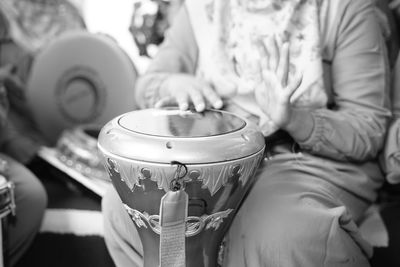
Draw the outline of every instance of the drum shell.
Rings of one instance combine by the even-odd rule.
[[[222,213],[220,224],[216,227],[212,227],[212,222],[206,221],[203,226],[204,228],[195,235],[186,237],[186,259],[187,265],[192,267],[217,266],[218,253],[221,242],[246,194],[254,182],[254,175],[264,156],[263,149],[257,153],[247,157],[229,161],[203,164],[190,164],[186,165],[188,172],[185,185],[185,190],[189,196],[188,216],[204,218],[204,214],[210,215]],[[164,186],[168,184],[173,176],[176,166],[171,165],[131,160],[113,155],[102,150],[106,161],[106,167],[113,183],[123,203],[130,208],[141,212],[146,215],[158,215],[161,199],[165,193]],[[136,224],[144,249],[145,266],[158,266],[159,234],[152,230],[149,222],[143,216],[139,225],[143,223],[147,226],[138,227],[138,221]]]

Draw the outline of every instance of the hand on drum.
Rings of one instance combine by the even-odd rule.
[[[188,110],[191,104],[192,104],[197,112],[202,112],[208,107],[218,109],[222,108],[223,102],[221,98],[208,83],[188,74],[171,74],[171,76],[166,79],[160,87],[159,92],[160,100],[155,105],[156,108],[173,104],[177,104],[181,110]]]
[[[290,63],[289,56],[289,42],[284,42],[277,36],[268,41],[263,40],[259,42],[260,62],[261,73],[263,82],[258,85],[255,90],[255,97],[259,106],[274,124],[279,128],[284,129],[285,127],[290,121],[292,114],[292,108],[290,100],[291,97],[300,85],[302,80],[302,75],[296,75],[294,79],[289,79],[289,67]]]

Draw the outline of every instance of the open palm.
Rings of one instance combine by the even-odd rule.
[[[292,109],[290,99],[293,94],[300,85],[302,79],[302,75],[299,75],[291,81],[289,81],[289,66],[290,62],[289,57],[289,42],[283,42],[275,36],[271,41],[259,41],[259,51],[261,56],[260,65],[263,82],[259,84],[255,90],[255,97],[258,104],[267,117],[274,123],[277,128],[282,128],[290,121]]]

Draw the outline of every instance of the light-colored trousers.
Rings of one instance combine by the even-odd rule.
[[[372,249],[360,236],[356,223],[369,205],[369,201],[361,199],[347,189],[336,186],[330,180],[335,179],[352,179],[352,185],[357,184],[357,179],[365,186],[364,180],[348,172],[337,175],[339,171],[323,161],[315,161],[314,157],[299,153],[289,153],[281,156],[277,156],[265,161],[256,175],[256,182],[237,214],[226,237],[226,247],[224,253],[224,266],[233,267],[256,267],[261,266],[278,267],[313,267],[332,266],[369,267],[368,257],[372,254]],[[107,246],[116,265],[120,267],[127,267],[142,266],[142,247],[139,236],[133,223],[121,205],[121,201],[114,189],[107,193],[102,202],[104,218],[105,238]]]

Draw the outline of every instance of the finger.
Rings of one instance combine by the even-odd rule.
[[[181,92],[175,96],[175,98],[180,110],[184,111],[188,109],[189,107],[189,95],[185,92]]]
[[[299,73],[287,87],[286,86],[285,93],[288,99],[290,99],[292,96],[301,85],[303,79],[303,75]]]
[[[201,112],[204,111],[205,107],[206,107],[204,98],[200,90],[202,89],[200,88],[191,88],[193,89],[189,90],[189,94],[191,101],[193,104],[197,112]]]
[[[276,72],[278,66],[279,58],[279,47],[277,42],[276,35],[275,35],[268,39],[269,40],[268,44],[264,44],[266,45],[266,48],[269,54],[269,62],[270,70]]]
[[[400,1],[398,0],[393,0],[395,1],[391,1],[389,4],[389,8],[391,9],[395,9],[399,7],[400,7]]]
[[[282,46],[279,60],[279,64],[277,70],[277,75],[283,87],[286,87],[288,82],[288,76],[290,60],[289,55],[289,44],[290,43],[286,42],[282,44]]]
[[[260,39],[258,43],[257,41],[257,45],[258,51],[260,55],[260,64],[261,70],[268,70],[270,69],[269,60],[269,56],[268,51],[266,47],[265,41],[261,40]]]
[[[208,102],[210,103],[213,108],[218,109],[222,108],[223,104],[223,102],[219,96],[210,86],[206,85],[203,88],[203,94]]]

